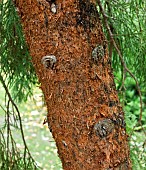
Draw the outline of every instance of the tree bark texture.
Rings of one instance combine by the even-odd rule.
[[[130,170],[131,166],[129,156],[129,149],[125,129],[124,114],[120,105],[114,81],[110,60],[108,56],[107,44],[103,33],[99,17],[96,7],[95,2],[90,0],[58,0],[54,1],[44,0],[16,0],[15,3],[21,19],[25,35],[29,48],[32,57],[32,61],[41,84],[41,88],[44,94],[48,110],[48,124],[51,131],[56,142],[60,159],[61,159],[64,170]],[[42,61],[43,56],[52,56],[56,58],[52,62],[46,58]]]

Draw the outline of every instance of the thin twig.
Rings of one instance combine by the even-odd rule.
[[[9,139],[10,133],[10,121],[9,108],[10,102],[8,99],[7,108],[6,115],[7,129],[7,155],[6,153],[7,157],[7,164],[9,167],[9,154],[10,150],[9,146],[10,140],[9,141],[10,137]]]
[[[35,164],[35,161],[31,155],[31,154],[27,146],[24,135],[22,123],[21,116],[19,110],[17,106],[13,100],[10,93],[9,92],[9,91],[6,85],[4,80],[3,79],[2,75],[0,73],[0,80],[2,84],[9,99],[9,100],[12,104],[16,110],[18,115],[20,127],[21,134],[25,149],[24,147],[24,163],[26,160],[26,154],[27,152],[29,156],[33,161]]]

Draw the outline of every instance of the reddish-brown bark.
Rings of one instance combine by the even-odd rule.
[[[123,112],[119,102],[113,79],[114,79],[111,67],[106,44],[98,14],[94,3],[88,0],[56,0],[57,12],[53,13],[50,9],[50,3],[44,0],[26,0],[24,1],[16,0],[16,5],[18,9],[21,19],[25,35],[36,71],[44,94],[48,110],[48,121],[50,129],[56,142],[60,159],[61,159],[64,170],[106,170],[110,169],[121,170],[130,170],[131,168],[129,156],[129,151],[123,117]],[[42,57],[47,55],[55,55],[57,60],[53,69],[49,68],[45,68],[41,61]],[[102,55],[96,60],[92,55],[93,51],[96,47],[102,47]]]

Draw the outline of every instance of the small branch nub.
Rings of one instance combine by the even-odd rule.
[[[44,56],[41,60],[41,61],[45,68],[49,68],[53,69],[54,65],[55,64],[57,60],[55,56],[53,55],[47,55],[49,56]]]
[[[92,54],[92,58],[95,63],[97,63],[101,60],[102,60],[105,54],[104,49],[102,45],[98,45],[93,49]]]
[[[106,137],[111,133],[114,128],[114,122],[113,124],[112,120],[105,118],[105,119],[98,121],[94,126],[94,130],[97,136],[101,137],[102,138]]]

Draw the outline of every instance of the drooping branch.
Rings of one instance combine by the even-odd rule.
[[[14,122],[16,118],[14,117],[18,117],[20,130],[21,132],[22,139],[24,146],[24,151],[23,155],[24,165],[27,166],[26,160],[27,158],[27,153],[29,157],[29,159],[33,162],[35,169],[37,166],[34,159],[33,158],[26,143],[25,137],[24,134],[22,122],[20,112],[16,104],[12,98],[10,93],[4,80],[2,75],[0,73],[0,82],[1,82],[3,87],[4,87],[6,94],[8,97],[7,108],[5,112],[6,112],[6,120],[5,120],[7,124],[7,138],[6,142],[7,152],[6,154],[7,158],[6,157],[7,161],[8,161],[8,160],[10,149],[9,144],[10,146],[10,140],[11,138],[12,148],[14,151],[14,145],[15,141],[12,135],[10,125],[11,127],[10,116],[10,112],[9,107],[10,109],[10,104],[12,104],[13,114]],[[16,113],[14,111],[15,109]]]

